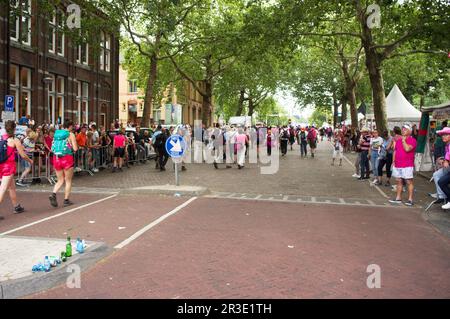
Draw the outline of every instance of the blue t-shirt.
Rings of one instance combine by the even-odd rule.
[[[29,119],[26,117],[24,116],[20,118],[18,124],[21,125],[28,125],[29,123]]]

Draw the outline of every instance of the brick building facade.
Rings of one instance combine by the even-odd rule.
[[[32,0],[13,1],[0,1],[0,109],[4,110],[4,96],[8,94],[15,96],[15,105],[16,119],[28,114],[38,123],[48,122],[55,123],[70,119],[77,123],[87,123],[93,121],[100,125],[107,125],[118,118],[118,92],[119,42],[115,36],[102,31],[98,32],[99,50],[92,50],[87,42],[78,46],[62,29],[67,17],[65,6],[61,5],[51,19],[45,19],[38,5],[38,1]]]

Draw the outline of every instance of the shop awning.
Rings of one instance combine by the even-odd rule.
[[[446,102],[438,105],[425,107],[422,107],[421,111],[425,113],[432,113],[433,119],[442,120],[444,120],[450,118],[450,100]]]

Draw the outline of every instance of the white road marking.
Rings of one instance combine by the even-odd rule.
[[[115,194],[113,195],[105,198],[89,203],[73,208],[58,214],[39,220],[19,227],[0,234],[0,236],[2,236],[10,234],[18,231],[35,225],[55,218],[68,214],[73,212],[96,204],[115,197],[119,194]]]
[[[115,246],[114,248],[116,249],[120,249],[124,247],[139,237],[147,231],[149,230],[163,221],[170,216],[175,214],[195,200],[198,197],[193,197],[188,200],[171,211],[165,214],[146,226],[135,233],[131,236]]]

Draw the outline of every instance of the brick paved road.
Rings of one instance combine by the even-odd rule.
[[[104,262],[100,263],[82,276],[82,289],[69,289],[62,286],[34,297],[41,298],[219,298],[408,298],[450,298],[450,280],[448,276],[450,269],[450,246],[448,241],[421,220],[418,214],[406,209],[337,207],[302,204],[254,201],[249,206],[248,201],[200,198],[184,209],[124,248],[120,249]],[[382,289],[368,289],[366,285],[367,276],[366,269],[369,264],[378,264],[381,268]]]

